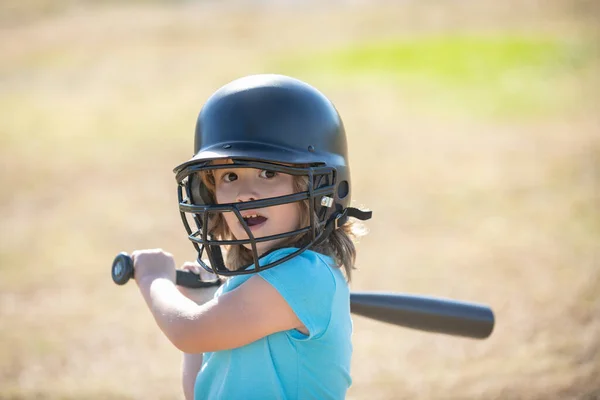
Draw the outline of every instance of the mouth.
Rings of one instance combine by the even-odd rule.
[[[261,226],[266,222],[268,218],[256,213],[255,214],[251,214],[245,215],[243,217],[244,221],[251,230],[257,229]]]

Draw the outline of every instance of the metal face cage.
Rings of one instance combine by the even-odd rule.
[[[323,240],[324,227],[328,219],[335,211],[335,207],[332,208],[336,185],[336,173],[335,168],[322,165],[315,165],[303,167],[291,166],[259,161],[234,159],[232,163],[212,165],[210,161],[204,161],[188,165],[176,173],[178,188],[179,211],[189,239],[198,253],[197,262],[207,271],[226,276],[252,274],[274,267],[298,255]],[[237,168],[250,168],[307,177],[307,190],[287,195],[244,202],[217,204],[210,200],[205,186],[202,194],[201,172],[222,169],[234,169]],[[292,231],[256,238],[240,213],[245,210],[265,208],[283,204],[302,202],[308,200],[309,225]],[[214,237],[209,231],[209,220],[224,212],[231,212],[236,216],[247,235],[248,239],[221,240]],[[267,264],[260,264],[260,258],[266,254],[259,255],[256,243],[292,237],[306,233],[301,242],[291,245],[298,249],[284,257]],[[243,245],[250,244],[253,262],[236,270],[230,270],[224,264],[221,246]],[[202,260],[206,254],[209,264]]]

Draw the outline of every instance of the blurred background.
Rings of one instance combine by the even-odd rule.
[[[159,246],[173,253],[179,264],[196,257],[179,218],[173,167],[192,156],[195,119],[204,101],[215,89],[236,78],[253,73],[281,73],[301,78],[322,90],[336,105],[347,127],[352,167],[354,205],[373,209],[369,235],[362,239],[352,289],[394,291],[438,296],[490,304],[498,321],[491,338],[481,341],[414,331],[355,317],[353,379],[348,399],[595,399],[600,397],[600,229],[599,4],[592,0],[334,1],[163,1],[5,0],[0,5],[0,399],[180,399],[180,355],[160,333],[135,286],[115,287],[108,271],[117,252]]]

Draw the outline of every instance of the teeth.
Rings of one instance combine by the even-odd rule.
[[[247,219],[256,217],[260,216],[257,214],[253,214],[251,215],[247,215],[242,218]]]

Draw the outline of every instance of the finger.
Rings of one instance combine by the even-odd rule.
[[[182,267],[183,270],[186,270],[192,272],[196,274],[200,274],[201,268],[197,263],[191,262],[185,262]]]
[[[211,272],[205,270],[204,268],[200,268],[199,274],[202,280],[207,281],[209,281],[217,279],[217,275]]]

